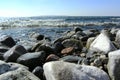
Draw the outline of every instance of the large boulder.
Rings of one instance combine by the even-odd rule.
[[[110,40],[106,31],[102,31],[100,35],[98,36],[97,37],[91,44],[89,49],[92,51],[99,52],[103,52],[105,54],[109,53],[108,52],[116,50],[115,46],[113,44]]]
[[[55,61],[57,62],[51,62],[45,63],[43,67],[46,79],[49,80],[109,80],[109,76],[102,70],[92,66],[80,65],[78,65],[71,63],[59,61]]]
[[[109,56],[108,66],[107,64],[108,68],[108,71],[110,76],[112,80],[120,80],[120,50],[116,50],[116,51],[111,52],[107,55],[109,55],[108,58]]]
[[[0,37],[0,42],[3,46],[4,45],[8,47],[12,47],[16,44],[13,38],[9,36],[5,35],[4,35]]]
[[[29,67],[31,69],[35,68],[37,66],[42,65],[43,61],[45,61],[45,59],[46,53],[42,51],[40,52],[28,53],[24,54],[17,59],[17,62],[24,65]]]
[[[19,45],[16,45],[14,46],[9,50],[6,52],[5,53],[3,56],[5,60],[5,61],[12,62],[16,62],[17,58],[22,55],[28,52],[26,50],[23,46]]]

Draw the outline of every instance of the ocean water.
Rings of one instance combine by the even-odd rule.
[[[97,16],[38,16],[36,17],[18,17],[6,18],[0,17],[0,35],[8,35],[12,36],[15,40],[18,40],[22,42],[26,41],[30,41],[31,42],[30,34],[35,33],[39,33],[45,35],[47,37],[48,37],[53,40],[61,36],[65,32],[71,30],[73,30],[74,27],[81,27],[83,30],[88,29],[96,29],[100,30],[104,28],[110,28],[114,27],[119,28],[120,26],[120,16],[113,17],[111,16],[104,16],[106,17],[99,16],[101,17]]]

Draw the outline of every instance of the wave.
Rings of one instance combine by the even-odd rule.
[[[6,28],[10,27],[8,28],[17,27],[41,27],[45,26],[52,27],[67,27],[82,26],[80,27],[89,26],[103,26],[107,27],[105,26],[109,27],[114,26],[114,27],[116,26],[120,26],[120,20],[119,22],[120,18],[118,17],[113,18],[115,17],[110,18],[112,17],[108,18],[110,17],[41,17],[43,18],[39,17],[32,17],[34,18],[30,17],[28,18],[24,17],[26,18],[0,18],[0,27]]]

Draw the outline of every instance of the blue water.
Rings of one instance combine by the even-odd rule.
[[[89,29],[96,29],[100,30],[104,28],[110,28],[115,27],[119,28],[120,26],[120,16],[112,17],[108,16],[110,17],[105,16],[107,17],[104,17],[100,16],[102,17],[96,16],[97,17],[89,16],[85,16],[87,17],[81,16],[83,17],[79,16],[38,16],[36,17],[25,17],[9,18],[2,18],[1,16],[0,21],[0,35],[9,35],[13,37],[13,38],[17,40],[18,38],[21,41],[28,40],[26,41],[31,41],[31,39],[29,37],[30,34],[33,33],[39,33],[51,38],[53,40],[61,36],[64,32],[69,30],[73,30],[74,27],[80,27],[84,30]]]

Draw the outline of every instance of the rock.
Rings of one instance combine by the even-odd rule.
[[[116,32],[116,36],[115,40],[117,44],[118,48],[120,48],[120,30],[118,30],[117,34]]]
[[[54,54],[50,54],[46,59],[45,61],[47,62],[51,61],[55,61],[59,60],[59,57],[58,56]]]
[[[53,46],[55,48],[53,48],[55,52],[56,53],[60,53],[61,51],[64,47],[60,42],[56,42]]]
[[[12,62],[16,62],[17,58],[22,55],[28,52],[26,50],[23,46],[19,45],[16,45],[14,46],[9,50],[6,52],[5,53],[3,56],[5,60],[5,61]]]
[[[61,52],[61,54],[67,54],[68,55],[73,53],[74,51],[74,47],[70,47],[63,49]]]
[[[7,63],[3,61],[0,61],[0,75],[10,71],[13,71],[19,68],[23,68],[27,70],[29,69],[25,66],[15,63]],[[1,80],[1,79],[0,78],[0,80]]]
[[[0,46],[0,52],[3,53],[4,53],[9,50],[9,48],[4,46]]]
[[[96,52],[104,52],[102,53],[107,54],[108,52],[116,50],[115,46],[113,44],[110,40],[106,32],[104,31],[102,31],[100,35],[92,42],[89,49]]]
[[[89,37],[95,37],[96,36],[93,31],[92,32],[89,28],[89,30],[84,30],[83,33],[87,35]]]
[[[82,31],[84,31],[79,27],[75,27],[74,30],[75,32]]]
[[[0,75],[0,80],[40,80],[40,79],[27,70],[23,68],[19,68],[13,71],[10,71]]]
[[[102,62],[100,58],[98,56],[98,58],[94,60],[94,62],[95,66],[100,67],[98,66],[102,66]]]
[[[39,52],[29,53],[27,53],[20,56],[17,60],[17,62],[24,65],[29,67],[30,69],[31,70],[35,68],[37,66],[42,65],[42,64],[45,60],[46,53],[43,51]]]
[[[63,46],[67,48],[70,47],[74,47],[75,50],[77,50],[81,51],[83,47],[83,45],[81,41],[80,40],[72,39],[67,39],[62,42]]]
[[[32,33],[30,36],[30,37],[35,39],[38,40],[43,40],[44,39],[44,35],[42,35],[38,33]]]
[[[43,80],[43,68],[39,66],[35,67],[35,69],[31,72],[38,77]]]
[[[77,56],[69,55],[70,56],[66,56],[59,59],[61,61],[70,62],[74,63],[78,63],[78,60],[80,62],[84,59],[82,58]]]
[[[71,63],[59,61],[54,61],[56,62],[51,62],[45,63],[43,67],[46,79],[49,80],[110,80],[108,75],[102,70],[101,70],[98,68],[91,66],[82,65],[78,65]]]
[[[0,43],[5,46],[10,47],[12,47],[16,44],[12,37],[5,35],[4,35],[0,37]]]
[[[108,55],[109,58],[107,68],[108,66],[108,72],[112,80],[120,80],[120,50],[115,50],[117,51],[110,52]]]
[[[95,37],[91,37],[87,40],[86,47],[88,50],[91,44],[95,39]]]

